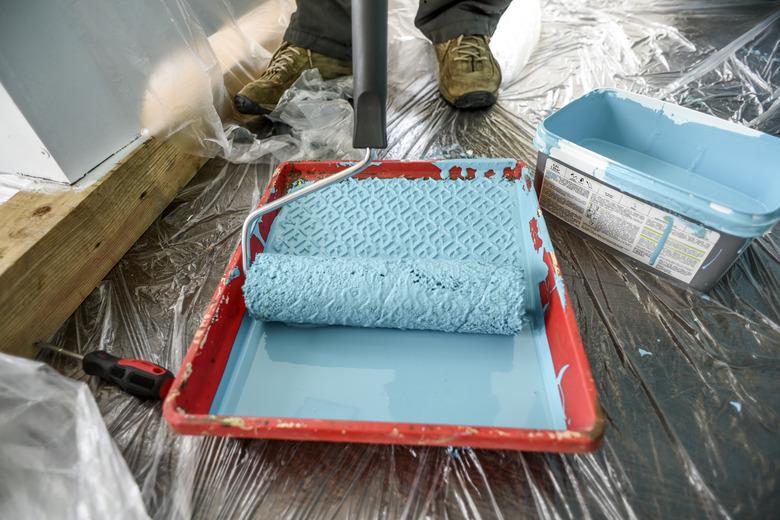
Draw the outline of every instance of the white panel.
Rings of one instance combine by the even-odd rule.
[[[68,178],[51,155],[2,85],[0,85],[0,173],[18,174],[63,182],[69,182]]]

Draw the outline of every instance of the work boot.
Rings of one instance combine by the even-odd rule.
[[[318,68],[323,79],[327,80],[352,74],[351,61],[342,61],[283,41],[281,46],[276,51],[267,68],[258,79],[246,85],[234,98],[235,108],[242,114],[262,115],[273,111],[282,95],[298,78],[304,70]]]
[[[439,90],[443,98],[454,107],[464,109],[472,109],[483,108],[491,106],[496,102],[498,89],[501,82],[501,74],[500,67],[489,49],[489,37],[480,35],[472,36],[461,35],[456,38],[434,45],[439,65]]]

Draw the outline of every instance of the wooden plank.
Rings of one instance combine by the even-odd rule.
[[[194,175],[207,159],[186,154],[167,141],[152,138],[142,143],[101,178],[84,189],[70,189],[54,193],[20,192],[0,206],[0,351],[29,357],[34,354],[33,341],[48,339],[75,310]]]

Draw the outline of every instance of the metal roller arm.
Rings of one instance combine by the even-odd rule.
[[[243,224],[241,237],[242,259],[242,265],[244,274],[248,273],[251,262],[250,242],[252,230],[262,216],[279,208],[299,198],[320,190],[359,173],[368,167],[375,156],[375,152],[368,148],[363,159],[349,167],[339,172],[307,185],[296,191],[269,202],[256,209],[247,216]]]

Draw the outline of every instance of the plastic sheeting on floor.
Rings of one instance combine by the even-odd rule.
[[[82,383],[64,377],[45,364],[0,353],[0,517],[10,519],[77,518],[81,520],[100,520],[108,518],[148,519],[139,490],[128,467],[108,433],[90,390]]]
[[[772,517],[780,507],[780,394],[777,390],[780,367],[780,239],[776,232],[755,241],[716,288],[706,295],[684,292],[551,222],[550,229],[596,381],[608,425],[602,448],[588,455],[564,455],[427,448],[180,437],[169,432],[158,404],[141,402],[105,385],[90,381],[105,420],[139,484],[149,514],[156,518],[613,518],[687,518]],[[428,158],[464,154],[517,157],[534,165],[536,155],[530,144],[535,127],[548,113],[594,87],[616,86],[671,101],[774,134],[780,133],[780,1],[662,1],[550,0],[542,3],[541,39],[525,67],[503,85],[499,104],[487,112],[456,112],[437,96],[432,55],[419,39],[396,36],[395,44],[410,46],[406,77],[391,60],[388,157]],[[83,351],[97,348],[150,359],[176,371],[238,239],[243,217],[256,201],[271,172],[271,164],[228,164],[212,160],[64,325],[58,340],[68,348]],[[85,377],[70,361],[46,358],[70,376]],[[739,170],[739,157],[734,157],[734,175],[750,175]]]

